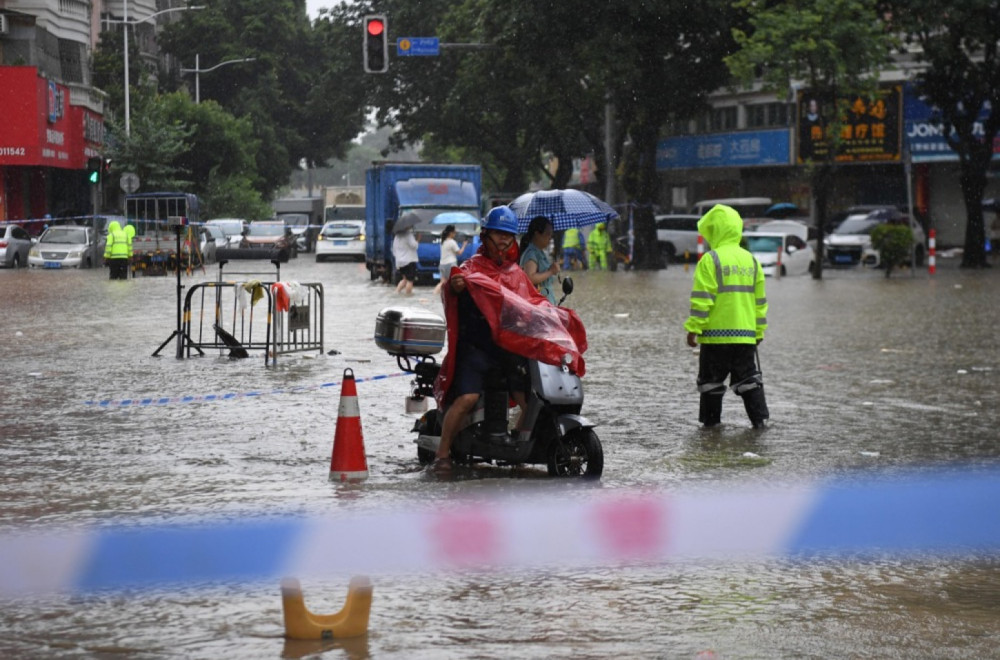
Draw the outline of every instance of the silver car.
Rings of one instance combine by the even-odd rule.
[[[43,232],[36,244],[29,250],[28,261],[29,266],[34,267],[57,269],[64,268],[90,268],[103,264],[103,255],[106,239],[98,234],[90,227],[71,225],[51,226]]]
[[[22,227],[15,225],[0,226],[0,267],[24,267],[28,265],[28,254],[31,248],[33,241],[30,236]]]

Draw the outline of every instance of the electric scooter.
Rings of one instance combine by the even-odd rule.
[[[488,375],[485,390],[453,441],[451,451],[452,460],[460,464],[491,463],[501,466],[528,464],[545,464],[551,476],[599,478],[603,471],[603,448],[591,422],[581,415],[584,397],[581,379],[565,365],[551,365],[528,358],[526,366],[530,386],[526,394],[526,409],[520,412],[525,422],[517,425],[531,430],[526,438],[511,430],[515,421],[510,413],[507,379],[499,372]],[[433,384],[441,366],[432,355],[440,350],[428,350],[428,332],[421,333],[417,328],[427,329],[429,313],[421,310],[420,319],[414,318],[407,333],[406,322],[386,323],[384,318],[399,309],[382,310],[376,325],[376,342],[396,357],[400,369],[415,375],[407,403],[408,412],[417,409],[429,397],[433,399]],[[444,411],[435,407],[422,415],[411,430],[418,434],[416,439],[418,460],[424,465],[433,461],[439,444]],[[564,299],[573,289],[572,280],[566,277],[563,282]],[[389,326],[401,326],[402,333]],[[442,333],[444,320],[439,317]],[[440,347],[445,342],[441,334]]]

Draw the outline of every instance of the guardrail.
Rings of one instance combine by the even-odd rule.
[[[264,354],[265,365],[276,365],[278,356],[311,351],[324,352],[324,292],[321,283],[279,282],[280,268],[277,261],[271,261],[275,266],[274,280],[262,280],[255,277],[242,281],[223,280],[223,268],[227,261],[219,261],[219,281],[201,283],[191,286],[185,298],[183,309],[183,329],[186,339],[182,357],[190,357],[192,350],[202,351],[209,350],[228,351],[231,357],[245,358],[258,351]],[[255,276],[265,274],[257,272],[238,272],[227,275]]]

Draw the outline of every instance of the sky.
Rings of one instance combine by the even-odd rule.
[[[307,12],[310,18],[313,19],[317,18],[320,8],[329,7],[337,3],[338,0],[306,0],[306,4]]]

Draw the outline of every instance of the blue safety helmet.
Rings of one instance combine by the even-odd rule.
[[[517,234],[518,230],[518,224],[516,215],[512,209],[505,205],[495,207],[489,211],[482,228],[485,230],[496,230],[506,232],[512,234]]]

